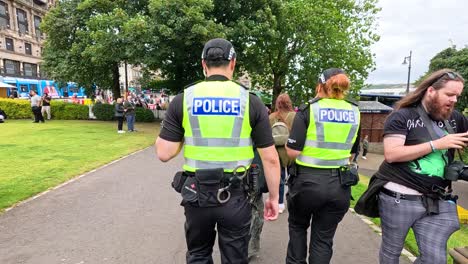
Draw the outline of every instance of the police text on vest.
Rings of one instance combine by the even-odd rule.
[[[319,113],[319,121],[322,122],[326,122],[347,123],[355,123],[356,121],[356,117],[354,111],[350,110],[339,109],[327,108],[320,108]]]
[[[213,98],[209,98],[205,97],[203,98],[193,98],[193,104],[192,115],[225,115],[240,116],[240,98],[218,98],[220,97]]]

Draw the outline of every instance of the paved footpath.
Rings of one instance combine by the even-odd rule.
[[[16,207],[0,215],[0,264],[107,264],[181,264],[185,263],[184,215],[178,194],[171,189],[170,184],[173,175],[181,166],[183,160],[180,156],[173,161],[164,164],[156,159],[153,148],[149,148],[100,169],[26,203]],[[335,240],[332,264],[346,263],[375,264],[377,260],[380,237],[355,215],[349,212],[339,226]],[[278,221],[266,223],[262,237],[262,254],[251,263],[279,264],[284,263],[287,241],[287,212],[280,216]],[[215,263],[220,263],[217,246],[214,253]],[[410,263],[402,257],[401,263]]]

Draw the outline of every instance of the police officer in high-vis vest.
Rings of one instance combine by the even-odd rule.
[[[186,218],[185,233],[188,250],[186,256],[187,263],[212,264],[212,252],[217,230],[222,263],[233,263],[244,264],[248,263],[248,249],[251,209],[247,196],[246,179],[254,155],[252,145],[256,146],[263,162],[268,186],[271,191],[265,203],[264,216],[265,220],[275,220],[278,215],[278,192],[280,175],[279,160],[272,136],[267,113],[263,104],[259,98],[249,93],[246,88],[239,84],[231,81],[236,63],[236,55],[233,45],[225,39],[212,39],[205,44],[202,55],[202,64],[206,80],[189,86],[171,102],[160,134],[156,141],[157,158],[165,162],[175,157],[184,146],[184,158],[183,173],[178,173],[174,178],[173,187],[182,194]]]
[[[360,120],[360,113],[356,104],[343,99],[350,86],[350,82],[343,70],[336,68],[326,69],[321,75],[316,90],[316,97],[307,104],[301,107],[295,118],[286,147],[289,156],[296,159],[295,172],[292,172],[288,181],[289,189],[287,196],[287,205],[289,213],[289,240],[286,260],[287,264],[307,263],[307,229],[311,229],[308,264],[322,264],[329,263],[332,256],[332,250],[333,238],[338,224],[342,219],[349,208],[351,193],[350,186],[356,184],[358,179],[356,168],[348,164],[350,153],[354,153],[360,140],[357,140]]]

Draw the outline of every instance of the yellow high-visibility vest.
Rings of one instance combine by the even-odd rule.
[[[360,120],[360,113],[358,107],[344,100],[330,99],[321,99],[310,104],[310,120],[307,132],[306,141],[303,149],[300,155],[296,158],[296,163],[303,166],[322,168],[336,168],[349,164],[350,151],[356,139]]]
[[[252,129],[250,125],[249,110],[249,93],[245,88],[231,81],[211,81],[197,83],[185,89],[183,105],[184,108],[182,125],[185,130],[184,139],[184,153],[185,163],[183,167],[185,171],[195,172],[198,169],[204,169],[223,168],[225,172],[232,172],[237,166],[241,165],[249,167],[254,157],[251,135]]]

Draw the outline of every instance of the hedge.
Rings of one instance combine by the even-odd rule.
[[[114,109],[115,109],[114,105],[110,104],[108,104],[96,103],[93,107],[93,112],[97,120],[109,121],[114,120],[115,120],[114,113]]]
[[[107,104],[97,103],[93,106],[93,112],[97,119],[106,121],[115,120],[115,105],[111,104]],[[152,122],[155,120],[153,112],[151,110],[139,107],[138,106],[135,110],[136,116],[136,122]]]
[[[86,105],[84,105],[68,103],[57,101],[56,102],[52,101],[51,104],[51,108],[52,118],[56,119],[67,120],[85,120],[89,119],[89,107]]]
[[[148,109],[140,107],[139,107],[135,109],[136,115],[136,122],[153,122],[155,119],[154,115],[152,111]]]
[[[30,102],[26,100],[14,99],[6,99],[0,98],[0,108],[5,111],[6,115],[7,115],[8,119],[28,119],[33,117],[33,114],[32,114]]]
[[[89,119],[89,109],[88,105],[74,104],[56,100],[51,100],[51,109],[52,119],[69,120],[84,120]],[[29,100],[13,99],[8,99],[0,98],[0,108],[5,111],[9,119],[29,119],[33,117]],[[115,120],[114,113],[114,105],[97,103],[93,107],[93,111],[96,118],[98,120],[108,121]],[[153,113],[151,110],[143,108],[136,108],[136,122],[153,122],[155,118]]]
[[[67,103],[61,101],[57,101],[51,100],[51,114],[53,119],[66,120],[81,120],[89,118],[89,110],[88,106],[84,105],[75,104]],[[18,99],[6,99],[0,98],[0,108],[5,111],[9,119],[26,119],[33,118],[33,115],[31,109],[30,101],[26,100]]]

